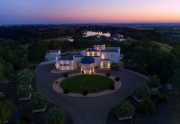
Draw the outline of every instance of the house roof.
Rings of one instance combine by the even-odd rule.
[[[85,57],[84,57],[81,59],[81,63],[84,64],[89,64],[94,63],[94,58],[90,57],[91,56],[87,56]]]
[[[57,60],[73,60],[73,56],[76,55],[80,55],[82,54],[78,52],[76,53],[65,53],[61,54],[61,57]]]
[[[88,48],[87,51],[99,51],[93,48]]]
[[[101,52],[120,52],[116,49],[103,49],[105,50],[101,50]]]
[[[69,54],[67,55],[62,56],[58,59],[61,60],[73,60],[73,55],[71,54]]]
[[[48,52],[59,52],[61,50],[56,49],[58,50],[48,50]]]
[[[100,41],[97,42],[93,44],[96,45],[104,45],[106,44]]]

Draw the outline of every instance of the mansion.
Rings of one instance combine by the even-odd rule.
[[[104,43],[100,41],[94,44],[94,48],[87,48],[87,50],[82,51],[78,53],[63,53],[56,59],[55,63],[56,69],[62,70],[66,70],[81,69],[81,73],[86,74],[91,74],[96,71],[94,70],[97,68],[105,68],[110,69],[110,66],[112,62],[118,63],[119,65],[120,57],[120,47],[105,47],[105,43]]]

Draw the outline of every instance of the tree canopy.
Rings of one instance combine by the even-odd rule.
[[[40,92],[36,92],[32,95],[34,96],[31,98],[30,104],[31,102],[32,109],[42,109],[46,107],[49,103],[49,101],[48,97],[43,94]]]
[[[16,108],[13,104],[12,101],[8,100],[7,100],[3,102],[1,100],[0,103],[0,123],[4,123],[2,122],[6,121],[6,120],[10,115],[11,117],[11,112],[16,110]]]
[[[65,124],[66,120],[67,120],[67,116],[65,111],[61,108],[51,108],[46,115],[45,118],[47,124]]]

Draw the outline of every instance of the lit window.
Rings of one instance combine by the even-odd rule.
[[[107,67],[107,63],[106,62],[102,64],[104,65],[102,66]]]

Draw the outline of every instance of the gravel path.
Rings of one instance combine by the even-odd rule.
[[[71,116],[74,124],[105,124],[107,119],[108,114],[112,107],[121,100],[129,96],[133,91],[136,87],[136,86],[140,84],[145,83],[145,79],[139,75],[135,73],[129,72],[125,70],[116,71],[104,70],[96,69],[97,74],[98,73],[105,73],[109,72],[114,76],[119,76],[121,79],[122,85],[119,90],[113,93],[107,95],[96,97],[86,97],[88,98],[82,97],[75,97],[67,96],[60,94],[53,90],[52,86],[53,82],[64,75],[61,73],[56,73],[58,74],[51,73],[52,68],[53,70],[54,64],[47,64],[45,65],[40,65],[36,68],[35,72],[35,76],[36,90],[42,92],[48,96],[51,101],[51,102],[60,107],[64,108]],[[70,74],[75,73],[79,73],[78,69],[77,71],[73,71],[67,72]]]

